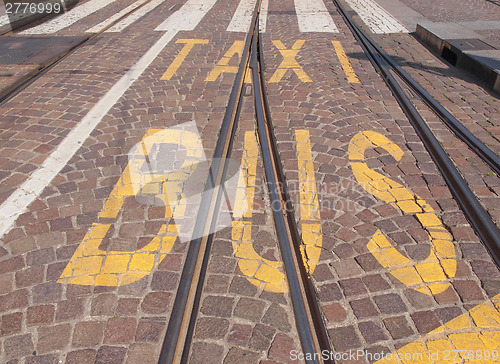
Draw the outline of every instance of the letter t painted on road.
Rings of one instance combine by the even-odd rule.
[[[205,39],[178,39],[175,43],[184,43],[185,45],[178,54],[166,71],[160,79],[161,80],[170,80],[171,78],[176,72],[185,59],[192,49],[196,44],[208,44],[209,40]]]

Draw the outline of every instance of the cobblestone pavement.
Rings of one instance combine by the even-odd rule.
[[[21,77],[32,70],[36,68],[36,65],[26,65],[22,66],[17,64],[14,65],[10,64],[2,64],[2,70],[0,76],[0,88],[4,88],[9,86],[12,82],[12,81]]]
[[[291,35],[284,15],[277,20],[272,13],[274,5],[284,12],[290,10],[288,2],[270,4],[269,28],[272,39],[265,34],[266,67],[274,70],[282,60],[271,40],[289,33],[288,48],[297,39],[307,40],[296,58],[312,79],[311,83],[302,82],[290,70],[281,84],[268,84],[277,135],[289,183],[297,182],[297,167],[292,159],[294,138],[290,130],[304,127],[310,131],[320,204],[324,248],[314,276],[333,346],[338,353],[362,349],[374,354],[399,350],[417,351],[418,343],[433,340],[429,333],[498,294],[498,271],[479,242],[452,198],[439,173],[394,99],[338,17],[332,15],[341,32],[333,38],[341,41],[360,82],[349,84],[331,46],[332,37],[302,34]],[[377,194],[375,189],[361,187],[362,178],[353,174],[356,157],[352,157],[359,134],[368,131],[383,135],[402,149],[403,157],[378,147],[389,141],[374,143],[364,154],[368,168],[383,174],[426,202],[447,232],[443,237],[453,240],[452,255],[457,267],[452,271],[440,272],[436,265],[434,278],[426,277],[422,269],[416,267],[419,277],[414,282],[441,282],[439,290],[423,290],[403,282],[408,278],[386,269],[387,263],[375,253],[373,239],[381,233],[388,237],[396,248],[393,252],[421,262],[429,261],[433,255],[434,239],[429,244],[427,224],[413,213],[403,213],[404,209],[397,196],[389,198]],[[497,100],[476,86],[463,86],[473,88],[489,102],[496,106],[477,110],[486,113],[497,109]],[[397,54],[413,44],[409,35],[393,36],[400,42]],[[424,83],[434,93],[439,93],[439,87],[432,87],[440,79],[433,73],[431,82]],[[461,104],[475,102],[479,97],[462,96]],[[498,146],[498,141],[483,132],[489,143]],[[484,180],[496,185],[497,177],[483,176]],[[421,54],[407,50],[414,58]],[[433,346],[427,343],[428,354]],[[496,127],[496,115],[491,126]]]
[[[48,20],[42,19],[31,23],[21,29],[17,30],[14,34],[10,33],[9,36],[18,36],[22,37],[30,35],[40,37],[44,37],[56,35],[66,35],[70,36],[81,35],[87,35],[87,31],[118,13],[123,9],[127,8],[132,5],[135,1],[131,0],[110,1],[106,0],[100,3],[92,0],[79,0],[77,6],[66,13]],[[157,11],[167,13],[171,5],[163,4]],[[73,15],[77,10],[79,15]],[[85,9],[84,11],[80,12],[81,9]]]
[[[124,198],[122,211],[111,219],[102,216],[107,207],[104,203],[114,189],[127,164],[127,153],[151,129],[162,129],[195,119],[207,157],[212,154],[234,77],[234,73],[226,72],[209,84],[204,80],[234,42],[242,42],[245,35],[224,31],[237,5],[219,0],[194,32],[181,32],[114,106],[66,166],[2,239],[2,294],[0,301],[2,316],[2,362],[56,362],[137,363],[156,362],[182,268],[186,244],[177,242],[151,275],[127,285],[114,288],[109,278],[101,274],[101,285],[61,284],[58,280],[88,232],[109,223],[113,226],[103,238],[99,249],[117,251],[141,249],[157,234],[165,218],[165,208],[139,204],[133,196]],[[131,29],[128,36],[106,35],[68,59],[21,95],[10,101],[2,110],[3,203],[30,176],[107,91],[162,34]],[[207,279],[209,289],[204,293],[193,346],[192,362],[198,362],[200,355],[206,363],[233,362],[244,357],[257,361],[268,358],[283,363],[284,349],[298,346],[293,319],[286,294],[263,292],[238,275],[229,229],[216,241]],[[206,40],[193,48],[176,74],[169,80],[159,80],[181,50],[184,38]],[[266,237],[267,214],[258,210],[254,213],[255,235],[263,238],[263,245],[272,245],[272,238]],[[256,250],[268,259],[279,258],[268,246],[263,251],[256,245]],[[239,63],[236,55],[226,64],[236,68]],[[252,131],[247,123],[242,124],[246,131]],[[139,26],[147,28],[146,21]],[[257,196],[262,199],[263,189]]]
[[[432,85],[430,89],[433,96],[459,119],[477,137],[490,148],[498,154],[500,151],[498,142],[500,138],[500,119],[496,110],[500,105],[499,98],[475,84],[474,80],[457,71],[430,53],[415,40],[408,37],[407,42],[403,43],[399,37],[389,36],[379,41],[390,53],[400,57],[401,63],[420,84]],[[463,147],[462,143],[441,123],[439,119],[427,112],[426,106],[420,105],[423,112],[428,114],[427,119],[431,128],[446,147],[452,159],[484,207],[498,224],[500,215],[495,202],[498,198],[500,192],[499,187],[500,181],[490,168],[469,150]],[[407,52],[401,44],[411,47],[411,51]]]
[[[492,20],[496,21],[500,20],[500,7],[498,1],[478,0],[466,0],[462,1],[458,4],[452,1],[446,0],[439,0],[435,1],[427,0],[420,1],[408,0],[399,0],[414,10],[428,18],[429,20],[437,22],[449,22],[472,21],[488,21]]]
[[[468,128],[471,132],[496,153],[500,155],[500,118],[497,111],[500,106],[500,102],[497,95],[486,89],[476,80],[471,76],[453,67],[431,52],[411,35],[400,33],[396,34],[373,35],[377,42],[418,82],[427,89],[434,98],[445,107]],[[422,104],[414,97],[418,108],[425,117],[429,125],[444,146],[461,173],[484,207],[498,225],[500,216],[496,203],[500,192],[499,187],[500,181],[485,163],[466,147],[447,129],[445,125]],[[447,6],[443,11],[451,7]]]
[[[241,221],[234,221],[231,229],[225,229],[216,234],[208,266],[206,282],[200,301],[200,306],[190,358],[191,363],[207,362],[216,363],[290,363],[290,352],[300,347],[289,294],[289,290],[282,265],[264,174],[255,128],[253,98],[248,95],[244,101],[244,108],[241,114],[239,129],[231,158],[240,162],[248,179],[247,188],[248,203],[253,209],[245,214]]]
[[[62,167],[10,227],[3,220],[0,253],[0,363],[157,363],[188,247],[172,221],[185,215],[186,205],[165,193],[168,180],[129,161],[130,155],[153,155],[153,139],[163,135],[160,144],[181,144],[186,159],[202,150],[208,159],[213,154],[246,34],[226,31],[240,2],[213,0],[197,24],[191,9],[166,29],[154,31],[166,18],[181,11],[183,2],[164,2],[119,33],[105,33],[72,55],[0,109],[0,199],[2,213],[11,213],[30,196],[33,177],[40,170],[49,175],[64,155],[53,161],[55,151],[76,150]],[[341,355],[339,363],[383,362],[381,353],[419,354],[443,357],[446,350],[498,351],[500,330],[500,272],[472,230],[409,122],[330,2],[324,2],[339,33],[327,22],[322,32],[304,32],[315,22],[300,20],[294,1],[270,0],[263,42],[270,106],[281,157],[303,240],[314,242],[306,255],[334,353]],[[242,168],[244,178],[238,181],[250,209],[215,234],[189,355],[191,363],[290,363],[301,350],[276,238],[255,129],[253,98],[246,95],[231,158]],[[499,151],[498,99],[439,61],[408,34],[379,35],[375,38],[481,139]],[[421,108],[487,210],[498,221],[499,181]],[[83,32],[133,1],[125,1],[61,30],[55,37]],[[190,132],[176,133],[176,127],[195,120],[199,140]],[[148,65],[143,55],[158,49]],[[115,97],[107,111],[101,100]],[[89,136],[72,135],[77,126]],[[127,73],[146,65],[141,75]],[[198,7],[209,0],[190,2]],[[95,122],[94,130],[82,128]],[[71,136],[74,146],[64,144]],[[354,361],[349,354],[360,351]]]

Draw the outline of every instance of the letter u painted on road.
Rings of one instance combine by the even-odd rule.
[[[427,231],[431,249],[427,258],[419,262],[413,260],[406,257],[397,250],[380,230],[376,231],[367,246],[370,251],[381,265],[389,270],[392,275],[407,286],[427,295],[443,293],[451,285],[447,280],[455,276],[457,264],[455,250],[451,235],[446,229],[430,205],[423,199],[417,195],[410,192],[407,188],[385,176],[373,170],[364,162],[366,149],[380,147],[386,150],[397,161],[401,160],[404,153],[402,149],[386,137],[373,131],[364,131],[356,134],[351,140],[349,146],[349,158],[353,173],[359,184],[368,192],[382,201],[396,205],[404,214],[414,214],[422,226]]]
[[[236,205],[249,206],[245,213],[234,217],[243,219],[233,222],[232,231],[232,243],[235,255],[238,259],[238,267],[251,283],[267,291],[276,292],[288,292],[288,285],[284,272],[282,262],[266,259],[258,254],[255,250],[252,243],[252,219],[256,182],[256,172],[258,156],[258,147],[255,132],[249,131],[245,134],[243,155],[241,166],[242,173],[238,185],[238,191],[236,197]],[[295,135],[297,144],[298,160],[302,238],[301,250],[303,261],[309,274],[313,273],[320,257],[322,242],[322,236],[318,198],[316,187],[309,134],[307,130],[296,130]],[[235,207],[235,211],[242,210]]]

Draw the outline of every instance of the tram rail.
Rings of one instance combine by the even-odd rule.
[[[189,351],[190,341],[188,333],[192,335],[199,300],[197,300],[203,287],[204,272],[206,271],[213,236],[211,226],[215,223],[219,205],[217,201],[221,199],[222,195],[220,183],[224,178],[228,168],[221,160],[230,156],[233,138],[237,125],[237,119],[243,91],[244,77],[249,64],[251,43],[255,32],[261,0],[259,0],[254,10],[250,29],[247,35],[240,63],[231,92],[214,154],[213,162],[210,168],[194,230],[193,236],[201,236],[190,242],[179,284],[158,363],[178,363],[186,359]]]
[[[75,52],[102,34],[108,29],[112,27],[116,24],[152,1],[153,0],[148,0],[146,1],[115,20],[95,33],[86,37],[68,49],[61,52],[57,55],[41,64],[39,66],[25,74],[7,86],[0,90],[0,107],[21,92],[51,69]],[[0,34],[0,36],[10,32],[10,30]],[[28,24],[24,24],[23,27],[27,25]]]
[[[274,136],[272,120],[266,96],[265,80],[263,70],[265,66],[263,48],[258,36],[254,41],[251,66],[255,93],[255,105],[257,120],[257,126],[272,206],[278,205],[284,207],[281,211],[272,209],[285,270],[290,287],[290,293],[299,335],[303,346],[304,353],[315,353],[332,352],[312,282],[303,262],[304,255],[301,251],[301,240],[293,211],[294,211],[288,191],[286,182],[275,136]],[[334,363],[333,359],[326,359],[324,363]],[[311,363],[317,362],[314,358]]]
[[[266,178],[268,182],[270,201],[283,207],[280,211],[272,211],[285,270],[289,283],[293,309],[303,353],[320,353],[325,350],[331,352],[330,344],[311,279],[302,261],[303,257],[300,248],[301,242],[279,154],[266,95],[264,68],[264,56],[257,26],[260,2],[257,1],[240,64],[235,80],[214,156],[215,161],[208,178],[205,191],[209,191],[218,186],[216,194],[204,195],[195,230],[210,232],[216,218],[218,202],[223,194],[219,184],[224,178],[227,166],[220,163],[221,158],[229,158],[242,102],[242,90],[247,69],[251,69],[256,118],[256,128],[262,153]],[[440,171],[452,192],[477,234],[485,244],[496,263],[500,266],[500,232],[471,190],[416,108],[411,102],[392,72],[426,104],[447,126],[461,140],[500,176],[500,158],[471,133],[449,112],[415,81],[356,23],[338,0],[332,0],[339,12],[369,59],[385,81]],[[160,364],[187,362],[212,242],[213,234],[207,233],[204,237],[191,241],[180,283],[159,360]],[[320,363],[315,355],[304,355],[307,363]],[[334,362],[326,358],[325,363]]]
[[[279,156],[276,140],[273,134],[272,122],[266,95],[264,73],[264,61],[258,26],[260,0],[256,4],[238,72],[236,76],[214,155],[214,163],[211,167],[193,236],[204,236],[201,238],[192,240],[188,252],[159,360],[159,364],[187,362],[192,337],[213,237],[209,226],[215,224],[218,203],[223,193],[220,184],[225,178],[227,164],[220,164],[221,158],[229,158],[242,102],[244,77],[248,70],[252,69],[252,80],[257,124],[256,128],[263,157],[269,195],[273,206],[281,206],[281,210],[273,209],[273,216],[285,270],[288,279],[292,304],[300,341],[308,363],[320,363],[316,354],[324,351],[331,352],[330,345],[311,279],[304,265],[300,245],[300,239]],[[207,195],[207,191],[212,191],[216,187],[217,193]],[[333,359],[324,363],[334,363]],[[205,231],[197,235],[196,231]]]
[[[433,160],[436,164],[452,193],[476,233],[484,243],[496,264],[500,267],[500,231],[493,221],[490,215],[486,212],[425,121],[391,72],[392,71],[413,91],[417,94],[432,111],[448,126],[450,130],[500,176],[500,158],[470,132],[465,127],[414,80],[384,51],[374,41],[354,20],[338,0],[333,0],[340,14],[355,37],[360,43],[365,53],[375,68],[379,72],[391,91]]]
[[[285,271],[289,284],[294,316],[303,352],[307,354],[331,352],[330,344],[312,280],[304,264],[300,236],[286,182],[272,123],[272,117],[267,100],[264,71],[264,55],[258,27],[261,0],[256,3],[248,33],[217,143],[194,229],[193,236],[201,236],[190,242],[162,348],[159,360],[161,364],[187,362],[207,269],[220,204],[223,194],[222,182],[226,180],[228,169],[227,161],[230,157],[242,104],[246,73],[251,70],[256,119],[256,128],[262,155],[269,196],[273,206],[282,206],[279,210],[273,209],[273,217]],[[417,83],[385,52],[356,23],[338,0],[332,0],[355,37],[360,43],[369,59],[385,81],[440,171],[454,196],[474,229],[490,252],[496,264],[500,266],[500,232],[467,184],[423,118],[406,94],[404,88],[395,76],[420,97],[431,110],[498,175],[500,175],[500,158],[464,127],[458,120],[433,98]],[[74,46],[21,78],[0,92],[0,105],[11,99],[67,57],[115,24],[149,2],[149,0]],[[305,355],[307,363],[320,363],[316,355]],[[325,358],[324,363],[334,362]]]

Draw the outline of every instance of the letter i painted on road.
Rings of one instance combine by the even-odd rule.
[[[178,39],[175,43],[181,44],[185,44],[185,45],[178,54],[166,71],[160,79],[161,80],[170,80],[176,72],[187,56],[196,44],[208,44],[210,40],[204,39]]]
[[[335,51],[343,69],[349,83],[360,83],[359,79],[358,79],[350,62],[340,42],[338,41],[332,41]]]

